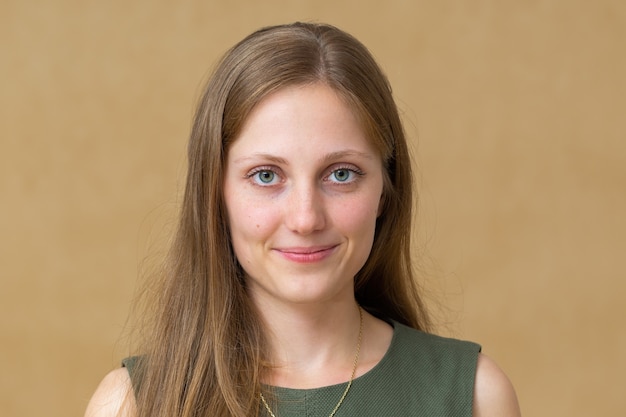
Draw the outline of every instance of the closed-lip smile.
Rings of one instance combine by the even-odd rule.
[[[320,261],[330,256],[338,245],[334,244],[332,245],[301,247],[284,247],[274,248],[274,250],[284,258],[291,261],[301,263],[311,263]]]

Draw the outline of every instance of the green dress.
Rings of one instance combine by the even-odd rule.
[[[390,347],[379,363],[367,373],[355,379],[349,392],[335,417],[429,416],[471,417],[476,364],[481,347],[474,343],[436,336],[415,330],[394,321],[394,332]],[[271,406],[276,417],[327,417],[336,405],[346,387],[344,383],[336,385],[313,389],[291,389],[279,387],[268,388],[274,397]],[[133,358],[124,361],[135,386],[138,382],[133,374]],[[260,416],[268,416],[265,408],[261,407]]]

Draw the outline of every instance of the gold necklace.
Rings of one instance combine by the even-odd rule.
[[[359,312],[360,320],[358,340],[357,344],[356,353],[354,359],[353,367],[350,379],[339,401],[329,416],[330,417],[334,416],[346,397],[350,389],[356,372],[359,356],[361,345],[363,329],[363,314],[362,309],[359,305]],[[262,393],[260,393],[260,398],[263,404],[271,417],[277,417],[272,411],[269,405],[265,399]]]

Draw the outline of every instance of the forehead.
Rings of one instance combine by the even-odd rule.
[[[292,148],[297,148],[305,154],[318,150],[321,146],[329,152],[337,152],[341,148],[349,147],[362,152],[377,153],[370,140],[354,108],[349,105],[347,101],[334,90],[324,84],[319,83],[307,85],[287,87],[270,94],[255,106],[243,123],[241,130],[230,147],[229,153],[254,152],[274,152],[287,151]]]

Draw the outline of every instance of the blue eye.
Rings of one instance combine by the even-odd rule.
[[[332,172],[331,175],[337,182],[346,182],[350,180],[353,176],[355,174],[351,170],[344,168],[340,169],[337,169]]]
[[[276,175],[273,171],[269,170],[261,170],[253,174],[253,178],[255,178],[258,183],[267,185],[273,183],[276,177]]]

